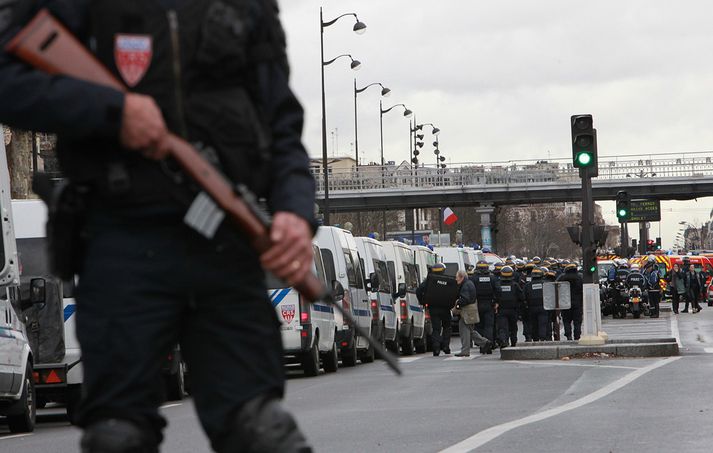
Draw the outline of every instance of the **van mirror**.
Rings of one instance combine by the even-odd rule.
[[[32,278],[30,286],[30,301],[32,305],[39,304],[44,304],[46,301],[46,282],[44,278]]]
[[[345,294],[345,290],[342,284],[338,280],[334,280],[332,284],[333,290],[333,292],[335,300],[340,300],[344,298]]]
[[[370,291],[374,292],[379,290],[380,284],[379,277],[377,273],[371,273],[369,279]]]
[[[397,295],[402,298],[405,297],[407,289],[407,288],[405,283],[400,283],[398,286],[398,290]]]

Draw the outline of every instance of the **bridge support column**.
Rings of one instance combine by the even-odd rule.
[[[493,232],[495,224],[495,208],[493,204],[485,203],[476,208],[476,213],[480,214],[481,236],[481,246],[484,248],[488,248],[492,251],[494,248],[494,236]]]

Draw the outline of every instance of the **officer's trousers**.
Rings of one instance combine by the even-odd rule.
[[[583,319],[583,306],[581,302],[573,302],[570,310],[562,310],[562,319],[563,319],[565,335],[568,340],[579,340],[581,335],[581,330]]]
[[[548,341],[551,337],[551,326],[550,329],[550,338],[548,339],[547,330],[548,332],[549,313],[541,306],[533,307],[532,305],[529,309],[530,323],[531,333],[533,341]]]
[[[482,336],[486,338],[492,342],[494,341],[494,329],[495,317],[493,309],[479,313],[480,322],[475,326],[476,331]]]
[[[431,319],[431,323],[433,328],[431,339],[432,339],[432,345],[433,353],[437,353],[441,351],[450,352],[451,328],[451,324],[452,318],[450,308],[429,306],[429,311]]]
[[[101,419],[116,418],[129,420],[160,439],[165,422],[158,410],[164,399],[160,371],[172,346],[179,344],[189,371],[193,400],[202,425],[214,446],[231,434],[233,419],[243,404],[259,395],[282,396],[284,388],[283,354],[278,319],[270,303],[258,258],[245,241],[233,238],[222,246],[206,240],[182,224],[182,213],[164,208],[153,207],[141,209],[135,208],[121,213],[92,213],[89,224],[89,241],[77,292],[77,334],[82,350],[84,377],[83,394],[78,423],[85,427]]]
[[[659,313],[661,296],[661,291],[649,291],[648,293],[649,297],[649,301],[651,309],[651,315],[658,317]]]
[[[508,340],[511,347],[512,346],[516,346],[517,342],[518,324],[517,326],[518,316],[518,310],[513,308],[512,309],[506,308],[500,308],[497,318],[498,332],[498,340],[501,345],[508,345]]]
[[[532,341],[533,337],[532,331],[533,327],[531,325],[530,320],[529,307],[522,307],[520,311],[520,318],[522,322],[523,328],[523,335],[526,341]]]

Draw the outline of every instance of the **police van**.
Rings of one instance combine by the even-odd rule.
[[[408,245],[394,241],[384,241],[383,244],[387,260],[387,267],[391,281],[390,286],[396,289],[395,297],[397,301],[399,342],[401,347],[401,352],[405,355],[411,355],[415,352],[426,352],[425,327],[425,315],[424,308],[419,304],[416,293],[419,282],[417,269],[414,257],[414,253]]]
[[[34,430],[36,414],[35,388],[33,378],[33,355],[27,338],[25,326],[22,320],[23,303],[19,289],[20,281],[10,197],[9,177],[4,144],[0,140],[0,416],[4,416],[11,432],[16,433],[26,433]],[[39,281],[32,286],[33,291],[28,294],[26,303],[39,302],[43,289]]]
[[[462,270],[467,271],[467,265],[474,265],[477,263],[471,263],[471,259],[468,255],[467,251],[463,248],[457,247],[435,247],[434,250],[436,254],[440,257],[442,262],[446,267],[445,273],[452,276],[456,275],[457,271]]]
[[[338,368],[338,353],[335,338],[337,327],[333,307],[323,302],[312,303],[302,298],[294,288],[288,287],[280,280],[268,273],[267,278],[268,295],[281,323],[282,342],[285,355],[288,362],[296,362],[300,364],[306,376],[317,376],[322,365],[326,372],[336,372]],[[314,244],[314,261],[312,269],[319,279],[326,284],[324,268],[319,248]]]
[[[340,297],[340,303],[343,309],[352,315],[357,323],[367,335],[371,335],[371,326],[372,316],[363,273],[361,269],[361,263],[356,244],[351,232],[337,227],[319,227],[314,242],[319,248],[323,263],[327,282],[331,282],[332,287]],[[355,366],[358,358],[363,362],[374,362],[375,352],[369,344],[367,339],[357,335],[355,329],[344,319],[337,317],[337,343],[339,347],[339,353],[343,366]]]
[[[360,255],[361,265],[366,280],[372,315],[372,337],[381,344],[394,351],[398,349],[396,306],[392,297],[393,291],[390,284],[384,249],[381,243],[377,240],[365,237],[356,237],[355,241]]]

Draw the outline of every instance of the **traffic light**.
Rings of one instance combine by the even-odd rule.
[[[630,204],[631,200],[628,192],[624,191],[618,191],[616,198],[616,214],[618,219],[620,223],[626,223],[630,216]]]
[[[655,250],[662,250],[662,242],[660,237],[657,237],[656,240],[655,246]]]
[[[598,281],[597,271],[596,248],[592,247],[586,247],[583,251],[583,271],[584,275],[590,275],[595,276],[595,281]]]
[[[597,152],[596,131],[593,127],[593,120],[592,115],[587,114],[583,115],[572,115],[571,120],[572,146],[573,154],[573,164],[575,168],[586,169],[592,168],[592,176],[597,176]]]
[[[647,246],[646,250],[649,251],[654,251],[655,249],[655,241],[651,239],[650,239],[648,240],[647,241]]]

